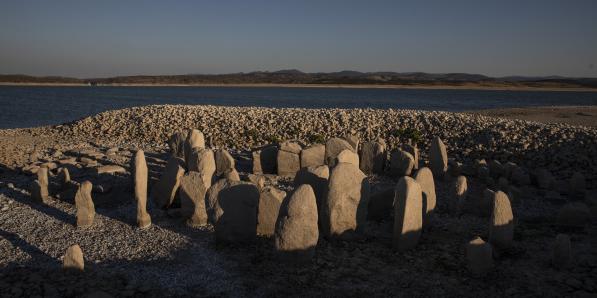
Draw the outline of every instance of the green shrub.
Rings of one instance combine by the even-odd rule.
[[[320,134],[311,134],[309,137],[309,141],[314,144],[317,143],[322,144],[326,143],[324,142],[326,141],[324,136]]]

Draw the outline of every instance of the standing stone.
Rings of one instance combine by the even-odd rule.
[[[466,177],[461,175],[457,177],[456,181],[453,183],[452,192],[452,197],[449,205],[452,213],[456,215],[460,215],[463,211],[466,199],[467,193],[467,181]]]
[[[63,189],[63,190],[67,188],[71,180],[70,173],[67,167],[60,167],[58,171],[58,178],[60,185],[61,189]]]
[[[489,216],[492,212],[493,205],[493,201],[495,196],[495,192],[487,188],[485,189],[484,189],[482,198],[479,200],[477,205],[478,207],[479,214],[482,216]]]
[[[321,144],[316,144],[312,146],[304,149],[300,152],[300,158],[301,168],[312,166],[317,166],[325,164],[325,145]]]
[[[219,196],[220,192],[224,189],[231,186],[234,182],[224,178],[217,181],[208,189],[206,197],[206,210],[209,222],[213,225],[218,221],[223,212],[217,203]]]
[[[421,188],[415,180],[407,176],[403,176],[399,181],[395,189],[394,210],[393,248],[397,251],[404,251],[415,247],[419,240],[422,230],[423,220],[421,211],[423,207],[422,194]]]
[[[367,142],[362,144],[361,152],[360,157],[360,169],[366,174],[379,174],[383,173],[384,168],[386,160],[386,152],[385,145],[380,142]]]
[[[207,216],[205,202],[206,188],[203,180],[202,173],[191,171],[181,177],[179,193],[181,204],[181,213],[184,218],[187,218],[187,224],[191,226],[201,226],[207,224]]]
[[[158,181],[153,187],[151,195],[156,206],[160,208],[168,208],[173,202],[180,183],[180,178],[184,175],[183,160],[179,158],[171,157],[168,161],[162,175]]]
[[[583,175],[579,172],[574,172],[574,173],[571,178],[570,181],[571,194],[578,197],[584,197],[586,192],[586,181],[584,175]]]
[[[370,200],[368,208],[368,219],[374,221],[380,221],[385,220],[390,218],[393,211],[393,207],[395,194],[395,187],[389,187],[375,193],[371,194]]]
[[[291,196],[285,200],[282,206],[276,223],[275,234],[275,249],[280,255],[287,260],[304,260],[312,258],[319,238],[318,221],[318,214],[315,195],[311,186],[304,184],[295,189]]]
[[[352,147],[354,152],[356,152],[358,151],[359,139],[356,135],[352,134],[348,134],[343,137]]]
[[[442,141],[439,137],[435,137],[431,143],[430,147],[429,158],[430,167],[435,177],[440,179],[444,176],[448,169],[448,158],[446,148]]]
[[[342,162],[346,163],[350,163],[355,165],[359,168],[359,158],[358,154],[350,150],[346,149],[344,150],[338,154],[337,159],[337,163],[342,163]]]
[[[494,192],[493,205],[493,209],[491,217],[491,223],[489,231],[489,238],[488,242],[499,248],[505,249],[511,246],[513,238],[514,227],[513,216],[509,198],[506,194],[501,191]]]
[[[49,200],[49,192],[48,187],[49,183],[48,176],[48,168],[44,167],[40,167],[37,172],[37,179],[31,185],[30,190],[32,199],[36,202],[41,203],[47,203]]]
[[[256,238],[257,226],[257,210],[259,202],[259,191],[255,185],[246,182],[230,181],[230,185],[219,192],[217,202],[217,208],[221,210],[221,214],[215,223],[215,235],[217,243],[240,243],[251,242]]]
[[[184,145],[186,138],[187,140],[188,131],[186,130],[181,132],[177,132],[171,135],[170,139],[168,140],[168,144],[171,152],[171,156],[180,158],[185,159],[184,152]]]
[[[202,176],[205,187],[207,189],[211,186],[214,174],[216,171],[216,164],[213,151],[209,149],[203,148],[194,148],[191,152],[187,166],[189,171],[199,172]]]
[[[84,271],[84,258],[83,253],[79,245],[76,244],[71,246],[67,249],[65,254],[63,258],[63,269],[65,270],[80,271]]]
[[[317,209],[319,213],[320,222],[324,215],[322,215],[324,203],[326,199],[328,191],[328,184],[330,172],[328,165],[321,165],[319,166],[311,166],[306,168],[302,168],[297,174],[294,180],[294,186],[297,187],[303,184],[307,184],[312,187],[316,197]]]
[[[270,145],[259,150],[252,152],[253,160],[253,174],[275,174],[277,170],[277,150],[276,146]]]
[[[215,175],[220,176],[227,172],[228,170],[236,168],[235,167],[235,161],[234,159],[227,150],[223,149],[219,149],[215,151],[215,155],[216,171]]]
[[[189,158],[194,149],[196,148],[200,149],[201,148],[205,148],[205,141],[204,136],[202,132],[196,129],[189,129],[187,135],[187,137],[184,143],[184,146],[185,160],[188,166]]]
[[[396,177],[409,176],[414,168],[414,160],[413,156],[409,153],[401,150],[393,151],[391,155],[390,166],[390,175]]]
[[[493,251],[492,246],[484,241],[480,237],[476,237],[476,238],[469,242],[466,247],[466,256],[468,268],[474,277],[478,277],[482,276],[489,272],[493,267]]]
[[[418,170],[414,178],[419,185],[422,191],[423,199],[424,215],[425,215],[423,221],[426,226],[430,224],[432,220],[434,211],[436,207],[436,195],[434,182],[434,178],[433,174],[429,168],[425,167]]]
[[[151,226],[151,218],[147,211],[147,198],[148,176],[148,169],[145,158],[143,150],[138,150],[135,155],[134,164],[134,185],[135,197],[137,204],[137,223],[138,227],[142,229]]]
[[[556,268],[560,269],[564,269],[570,266],[571,262],[571,246],[570,237],[565,234],[557,234],[553,247],[552,259],[552,263]]]
[[[328,165],[332,168],[336,163],[336,158],[343,150],[348,149],[354,152],[354,148],[346,140],[335,137],[337,138],[332,138],[327,141],[325,147],[325,160]]]
[[[406,144],[405,143],[402,147],[403,151],[410,153],[413,158],[414,164],[413,168],[414,170],[418,170],[419,168],[419,163],[420,157],[419,150],[416,145]]]
[[[265,186],[266,179],[263,175],[257,174],[248,174],[247,177],[248,181],[256,185],[259,190],[261,191]]]
[[[285,192],[274,187],[269,187],[264,189],[260,192],[257,222],[257,234],[265,236],[271,236],[274,234],[276,222],[279,214],[281,204],[286,196],[286,192]]]
[[[329,180],[328,194],[324,206],[322,225],[326,236],[340,236],[346,233],[360,230],[365,223],[367,218],[367,211],[369,200],[369,184],[366,179],[366,175],[359,170],[355,165],[347,163],[339,163],[332,169]]]
[[[77,192],[75,196],[76,212],[77,222],[77,227],[88,227],[92,225],[94,220],[95,214],[95,210],[93,201],[91,196],[92,186],[92,182],[86,181],[81,183]]]
[[[230,169],[224,173],[224,177],[229,180],[234,181],[241,181],[239,173],[235,170],[237,169]]]
[[[277,168],[278,166],[277,172],[279,176],[286,177],[294,177],[300,168],[300,157],[298,153],[287,151],[280,149],[277,156]]]

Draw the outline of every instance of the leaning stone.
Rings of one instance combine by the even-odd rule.
[[[405,143],[402,147],[403,151],[410,153],[413,158],[414,164],[413,169],[418,170],[419,166],[419,158],[420,160],[419,150],[416,145],[406,144]]]
[[[269,187],[264,189],[260,192],[258,212],[257,221],[257,234],[265,236],[271,236],[274,234],[276,222],[279,213],[280,207],[287,193],[274,187]]]
[[[183,160],[172,156],[168,161],[162,175],[158,181],[153,187],[151,195],[154,202],[159,208],[168,208],[173,202],[180,183],[180,178],[184,175]]]
[[[466,199],[467,193],[467,180],[465,176],[458,176],[456,180],[453,184],[452,193],[452,199],[450,203],[450,209],[453,214],[458,215],[462,214],[464,207]]]
[[[206,189],[211,186],[214,174],[216,171],[216,164],[213,151],[209,149],[203,148],[194,148],[191,152],[187,164],[188,170],[198,172],[202,174],[204,184]]]
[[[184,155],[184,144],[186,139],[188,135],[188,130],[183,131],[172,134],[168,141],[168,143],[170,150],[172,156],[175,157],[181,158],[184,160],[185,156]]]
[[[279,255],[287,260],[298,261],[307,260],[313,257],[319,236],[318,223],[318,214],[315,195],[311,186],[304,184],[295,189],[291,196],[285,200],[280,209],[280,212],[276,223],[275,234],[275,248]]]
[[[342,163],[342,162],[346,163],[350,163],[355,165],[359,168],[359,155],[354,152],[350,150],[346,149],[344,150],[338,154],[337,159],[337,163]]]
[[[323,205],[324,213],[323,211],[324,218],[322,222],[323,229],[326,236],[343,236],[343,234],[361,230],[365,223],[367,218],[367,211],[369,200],[369,184],[364,173],[361,172],[359,168],[352,164],[346,163],[338,163],[331,171],[327,197]]]
[[[574,203],[569,203],[563,206],[560,210],[557,217],[557,225],[565,227],[582,228],[590,221],[591,215],[590,211],[587,205],[583,203],[577,202],[572,202]]]
[[[183,147],[184,148],[185,160],[188,166],[189,158],[190,156],[195,149],[195,148],[202,149],[200,148],[205,148],[205,141],[204,136],[202,132],[196,129],[189,129]]]
[[[328,165],[332,168],[336,163],[336,158],[343,150],[348,149],[354,152],[354,148],[346,140],[339,138],[331,138],[326,142],[325,149],[325,160]]]
[[[259,192],[253,184],[245,182],[230,181],[230,185],[219,192],[217,202],[218,207],[222,212],[215,224],[215,235],[217,243],[241,243],[252,242],[256,238],[257,224],[257,210],[259,202]]]
[[[237,169],[229,169],[228,171],[224,173],[224,177],[229,180],[234,181],[241,181],[240,178],[239,173],[235,170]]]
[[[116,165],[104,165],[106,166],[101,166],[96,169],[98,175],[103,174],[123,173],[126,173],[126,169],[120,166]]]
[[[423,219],[425,226],[429,225],[432,221],[433,216],[436,206],[436,194],[433,174],[429,168],[425,167],[419,169],[415,175],[414,178],[419,185],[422,191],[423,201],[423,206],[425,211],[425,215]]]
[[[77,192],[75,196],[76,212],[77,222],[77,227],[88,227],[92,225],[94,220],[95,214],[95,210],[93,201],[91,196],[92,182],[86,181],[81,183]]]
[[[570,237],[565,234],[558,234],[555,239],[553,246],[552,263],[556,268],[560,269],[564,269],[570,266],[572,258],[571,257],[571,244]]]
[[[422,212],[423,208],[422,191],[418,183],[412,178],[404,175],[399,181],[395,189],[394,204],[394,218],[393,241],[393,248],[397,251],[404,251],[414,248],[418,242],[422,231],[423,223]]]
[[[512,245],[514,229],[514,221],[510,201],[507,195],[501,191],[494,192],[493,203],[493,209],[490,221],[489,238],[488,242],[498,248],[504,249],[508,248]]]
[[[582,197],[584,197],[586,192],[586,181],[584,175],[583,175],[579,172],[575,172],[572,176],[570,180],[570,186],[571,192],[573,196]]]
[[[137,204],[137,223],[138,227],[142,229],[151,226],[151,218],[147,210],[147,198],[148,176],[148,169],[143,150],[138,150],[135,155],[133,167],[134,171],[134,185],[135,197]]]
[[[71,271],[84,271],[84,258],[83,253],[79,245],[76,244],[71,246],[67,249],[65,254],[63,258],[63,269]]]
[[[435,137],[431,143],[430,147],[429,158],[430,167],[435,177],[439,179],[443,178],[448,169],[448,158],[446,148],[442,141],[439,137]]]
[[[274,146],[268,146],[263,148],[252,153],[253,159],[253,173],[258,174],[275,174],[277,170],[277,148]]]
[[[323,206],[327,196],[328,188],[329,175],[330,175],[329,167],[326,165],[322,165],[318,166],[311,166],[306,168],[302,168],[297,174],[294,180],[294,186],[297,187],[303,184],[307,184],[312,187],[316,197],[316,201],[321,220],[324,217],[320,214],[323,212]]]
[[[468,243],[466,247],[466,256],[468,268],[474,277],[478,277],[482,276],[486,274],[493,269],[493,251],[492,246],[484,241],[480,237],[476,237],[476,238]]]
[[[235,161],[234,159],[227,150],[223,149],[219,149],[215,151],[215,156],[216,170],[215,175],[220,176],[227,172],[228,170],[236,168],[235,167]]]
[[[204,184],[202,174],[194,171],[190,171],[180,178],[180,186],[179,193],[181,205],[181,215],[187,219],[187,224],[191,226],[201,226],[207,224],[207,215],[205,205],[206,188]]]
[[[317,166],[325,164],[325,145],[321,144],[317,144],[310,147],[303,149],[300,154],[301,164],[301,168],[312,166]]]
[[[368,208],[368,219],[374,221],[380,221],[390,219],[391,215],[393,211],[393,207],[395,192],[395,187],[389,187],[385,189],[372,194],[371,195]]]
[[[287,151],[279,150],[277,157],[277,172],[279,176],[286,177],[294,177],[300,168],[300,159],[299,154]]]
[[[385,145],[379,142],[367,142],[362,144],[361,148],[360,159],[360,169],[366,174],[379,174],[383,173],[384,167],[387,159]]]
[[[401,150],[398,150],[391,153],[390,166],[390,175],[396,177],[409,176],[414,168],[414,160],[413,156],[409,153]]]

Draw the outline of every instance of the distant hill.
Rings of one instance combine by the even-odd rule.
[[[266,71],[212,75],[207,74],[169,75],[145,76],[123,76],[104,78],[89,78],[85,79],[61,77],[36,77],[24,75],[0,75],[0,83],[63,84],[98,84],[102,85],[123,84],[140,85],[144,84],[161,85],[176,85],[229,84],[271,84],[336,85],[392,85],[415,86],[452,86],[475,87],[526,87],[549,88],[597,88],[597,78],[570,78],[557,76],[537,77],[513,76],[495,78],[479,74],[455,73],[438,74],[419,72],[363,72],[347,70],[337,72],[321,73],[307,73],[294,69],[289,69],[270,72]]]

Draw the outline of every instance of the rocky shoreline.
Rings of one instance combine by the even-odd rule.
[[[593,249],[597,243],[595,219],[597,168],[597,130],[593,128],[500,119],[464,113],[361,109],[284,109],[167,105],[139,107],[106,112],[74,122],[56,126],[1,131],[0,227],[2,232],[0,274],[11,276],[7,285],[12,296],[43,294],[54,288],[60,296],[77,296],[97,291],[115,296],[314,296],[414,296],[594,295],[597,291],[597,255]],[[329,139],[341,137],[351,144],[362,166],[365,147],[382,139],[389,170],[366,175],[372,201],[395,187],[401,176],[411,174],[425,189],[414,168],[429,166],[435,175],[438,170],[429,164],[445,158],[447,177],[431,183],[437,198],[436,219],[423,229],[416,248],[402,252],[392,251],[393,219],[384,217],[367,221],[363,235],[349,241],[319,237],[312,260],[301,266],[279,264],[271,237],[260,237],[249,245],[219,245],[214,239],[214,226],[189,227],[176,209],[147,208],[153,224],[147,229],[137,229],[136,204],[131,180],[134,173],[132,160],[139,148],[145,151],[150,189],[163,178],[165,165],[173,152],[172,135],[184,128],[194,128],[202,132],[205,146],[218,152],[231,152],[233,170],[240,179],[254,182],[256,149],[262,151],[273,143],[291,159],[318,143],[329,145]],[[495,268],[481,278],[472,277],[467,269],[466,244],[477,236],[487,240],[490,233],[488,215],[476,211],[487,189],[508,193],[515,222],[513,245],[494,254]],[[68,167],[74,181],[90,180],[94,186],[91,192],[96,213],[94,226],[84,229],[76,227],[76,207],[70,196],[59,191],[58,168]],[[86,271],[76,277],[79,284],[86,284],[89,289],[68,290],[61,278],[45,279],[28,288],[29,268],[36,272],[60,272],[60,259],[71,244],[79,244],[85,255]],[[552,247],[558,233],[570,234],[574,266],[564,270],[551,266]],[[52,199],[41,205],[31,201],[30,186],[40,168],[48,168],[50,173],[49,191]],[[571,228],[560,225],[563,208],[572,204],[583,204],[592,214],[588,224]],[[292,193],[295,188],[292,175],[283,175],[278,163],[278,173],[265,173],[263,185]],[[469,187],[461,205],[462,214],[454,216],[452,202],[453,184],[465,176]],[[416,162],[395,168],[395,152],[406,152],[405,144],[416,145],[420,154]],[[574,180],[580,175],[586,186],[582,195],[577,195]],[[335,157],[342,164],[355,162],[353,155]],[[447,147],[447,156],[435,151],[438,146],[437,139]],[[300,165],[284,167],[284,173],[296,172]],[[103,281],[102,276],[121,276],[115,281]],[[334,158],[324,161],[333,172]],[[399,161],[412,159],[414,154],[407,153]],[[219,173],[232,180],[230,173]]]

